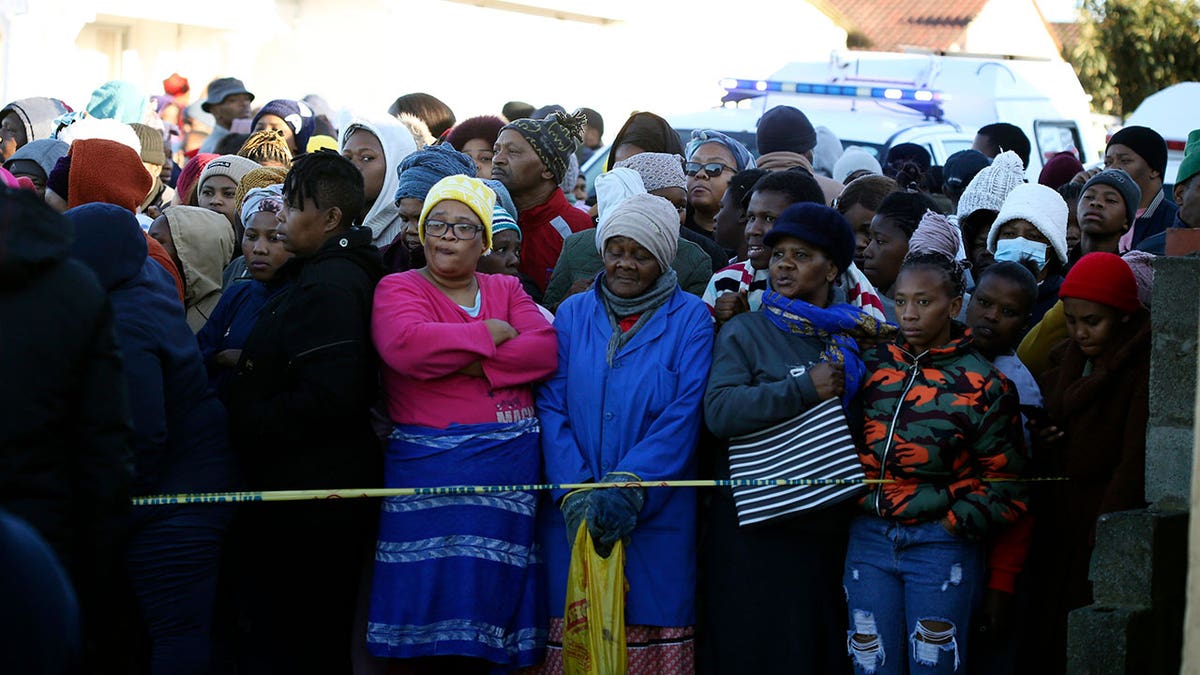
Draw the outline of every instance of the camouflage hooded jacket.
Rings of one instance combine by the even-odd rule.
[[[986,482],[982,479],[1011,479],[1019,476],[1025,462],[1024,442],[1015,387],[971,345],[970,334],[957,323],[950,343],[914,356],[905,344],[883,344],[864,356],[871,375],[860,391],[865,429],[858,453],[867,478],[886,478],[896,482],[873,485],[860,504],[878,516],[911,523],[943,519],[959,536],[978,537],[994,526],[1013,521],[1026,507],[1023,487],[1020,483]]]

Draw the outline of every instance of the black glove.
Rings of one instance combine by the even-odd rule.
[[[616,542],[628,537],[636,527],[638,514],[643,507],[645,499],[644,489],[640,487],[622,487],[591,489],[588,494],[588,506],[586,520],[597,553],[603,557],[608,556]],[[606,483],[640,481],[640,478],[632,474],[617,472],[608,474],[600,481]]]
[[[567,494],[560,503],[560,508],[566,522],[566,532],[569,545],[567,550],[573,550],[574,541],[579,529],[580,525],[585,519],[588,505],[588,490],[576,490]]]

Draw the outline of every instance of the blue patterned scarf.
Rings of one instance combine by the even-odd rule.
[[[786,333],[818,338],[827,345],[819,360],[844,366],[845,372],[845,392],[842,403],[847,403],[855,396],[866,373],[866,368],[860,356],[857,338],[864,338],[885,341],[892,339],[898,330],[895,325],[875,318],[858,307],[848,304],[837,304],[822,308],[801,300],[788,298],[768,288],[763,295],[761,309],[774,325]]]

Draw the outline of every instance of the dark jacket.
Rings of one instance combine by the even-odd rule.
[[[885,343],[863,357],[870,375],[860,391],[864,422],[864,443],[859,453],[867,478],[893,479],[895,483],[870,487],[862,506],[871,513],[906,523],[936,521],[945,517],[958,535],[977,537],[1014,519],[1025,510],[1024,488],[1014,483],[983,481],[1019,477],[1026,461],[1020,421],[1016,388],[972,346],[969,334],[955,322],[951,343],[913,355],[907,344]]]
[[[225,410],[208,388],[208,380],[194,335],[188,325],[184,309],[178,302],[171,277],[147,256],[147,246],[140,226],[129,210],[109,204],[95,203],[74,208],[65,214],[75,223],[77,236],[71,254],[92,269],[107,292],[115,315],[117,340],[125,365],[125,376],[133,420],[135,465],[134,491],[140,494],[222,491],[235,487],[233,462],[229,444]]]
[[[1047,412],[1067,437],[1062,447],[1047,458],[1047,470],[1074,479],[1061,486],[1070,502],[1061,504],[1091,532],[1098,514],[1145,507],[1144,469],[1149,400],[1148,392],[1151,355],[1151,330],[1148,310],[1141,309],[1114,338],[1121,345],[1095,361],[1089,374],[1083,374],[1089,360],[1071,339],[1059,344],[1051,352],[1052,367],[1040,379]]]
[[[1089,360],[1070,338],[1051,350],[1051,368],[1039,379],[1051,422],[1066,434],[1060,446],[1035,450],[1036,474],[1070,477],[1068,481],[1038,485],[1031,511],[1035,519],[1034,548],[1030,555],[1035,580],[1036,614],[1063,631],[1068,610],[1090,604],[1092,599],[1089,569],[1098,516],[1105,513],[1145,507],[1144,478],[1147,422],[1149,413],[1149,379],[1151,356],[1151,329],[1148,310],[1140,310],[1114,338],[1120,346],[1093,362],[1090,374],[1083,375]]]
[[[1133,228],[1133,236],[1131,248],[1137,249],[1144,240],[1164,232],[1172,223],[1178,210],[1178,206],[1167,198],[1164,191],[1160,189],[1159,193],[1145,213],[1136,219]]]
[[[228,403],[229,384],[233,377],[234,369],[216,366],[216,354],[226,350],[241,350],[262,309],[270,299],[286,288],[286,283],[275,280],[268,284],[251,279],[245,279],[226,287],[221,298],[209,319],[196,337],[208,375],[209,385],[223,403]]]
[[[109,550],[127,512],[132,467],[129,420],[121,363],[114,336],[112,309],[94,274],[83,264],[68,258],[73,233],[70,221],[56,214],[31,192],[0,189],[0,410],[0,506],[29,522],[55,548],[66,566],[95,564],[95,556]]]
[[[1154,235],[1145,238],[1136,246],[1136,250],[1138,250],[1155,255],[1161,256],[1165,255],[1167,231],[1164,231]],[[1176,210],[1171,224],[1167,229],[1174,229],[1178,228],[1189,229],[1193,226],[1186,223],[1180,218],[1178,210]]]
[[[358,229],[330,238],[314,256],[291,259],[280,271],[291,285],[266,304],[246,341],[230,390],[230,411],[235,447],[242,461],[249,487],[254,490],[365,487],[379,486],[382,479],[382,451],[372,428],[369,411],[378,397],[377,356],[373,348],[370,323],[374,289],[384,271],[379,251],[371,242],[371,230]]]

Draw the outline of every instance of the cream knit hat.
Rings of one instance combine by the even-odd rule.
[[[972,180],[963,193],[959,201],[957,213],[960,224],[968,216],[978,210],[984,209],[998,212],[1010,192],[1018,186],[1023,184],[1025,179],[1024,166],[1019,156],[1010,150],[996,156],[990,166],[983,168]]]
[[[1066,229],[1068,217],[1068,206],[1056,190],[1036,183],[1019,185],[1009,193],[988,233],[987,246],[989,251],[996,252],[999,229],[1006,223],[1015,220],[1026,220],[1033,224],[1050,242],[1061,263],[1065,265],[1068,260]]]

